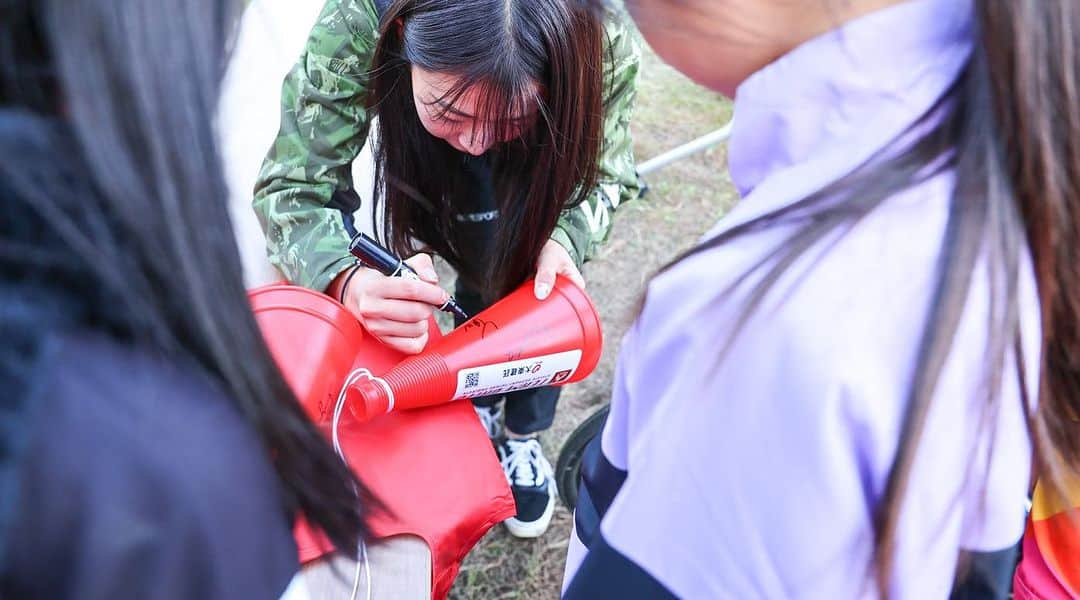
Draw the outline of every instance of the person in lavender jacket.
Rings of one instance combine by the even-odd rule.
[[[972,553],[978,564],[1005,565],[984,574],[982,597],[1007,596],[1010,550],[1021,536],[1034,447],[1041,472],[1059,482],[1080,472],[1080,271],[1077,267],[1080,225],[1080,66],[1075,41],[1080,28],[1080,4],[1070,0],[922,0],[776,1],[627,0],[644,36],[663,58],[701,83],[734,96],[738,118],[729,147],[730,172],[744,199],[691,250],[652,278],[636,322],[623,341],[609,420],[583,463],[583,482],[564,583],[566,598],[941,598],[949,596]]]

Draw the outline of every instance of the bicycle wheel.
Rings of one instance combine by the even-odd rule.
[[[559,495],[565,505],[572,511],[576,505],[580,480],[580,471],[582,458],[586,447],[602,430],[611,406],[605,404],[581,423],[567,438],[560,451],[556,464],[555,475]]]

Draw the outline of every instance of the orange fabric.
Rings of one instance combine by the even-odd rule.
[[[1035,538],[1034,531],[1029,520],[1023,541],[1023,558],[1014,576],[1013,594],[1014,600],[1072,600],[1076,597],[1069,592],[1044,561]]]
[[[1024,539],[1023,558],[1014,579],[1014,592],[1017,599],[1042,599],[1051,600],[1080,598],[1080,485],[1074,485],[1064,498],[1050,493],[1042,484],[1037,484],[1033,496],[1032,509]]]

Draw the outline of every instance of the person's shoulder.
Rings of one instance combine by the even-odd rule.
[[[641,44],[640,37],[633,25],[629,15],[622,8],[608,8],[603,11],[603,21],[606,51],[604,59],[608,69],[617,72],[638,64],[641,60]]]
[[[775,294],[778,304],[768,320],[776,335],[786,338],[788,347],[801,353],[826,358],[814,362],[826,366],[835,380],[878,396],[883,389],[905,389],[910,370],[906,368],[913,359],[921,341],[922,328],[934,300],[953,184],[952,175],[944,174],[895,194],[848,229],[840,229],[808,250],[794,264]]]
[[[192,360],[167,358],[157,353],[114,339],[107,335],[82,331],[48,338],[39,372],[48,374],[48,385],[42,390],[42,401],[51,413],[53,422],[58,425],[68,425],[67,418],[86,436],[102,430],[124,435],[127,442],[136,445],[151,444],[142,451],[152,454],[165,442],[217,445],[234,443],[249,447],[255,440],[239,413],[216,381]]]
[[[652,331],[687,330],[682,314],[694,319],[692,331],[703,339],[728,340],[737,333],[732,350],[750,352],[772,361],[782,355],[789,370],[807,369],[823,381],[864,386],[867,379],[879,386],[899,372],[896,365],[911,356],[918,344],[919,327],[932,300],[939,256],[947,219],[951,179],[945,175],[896,195],[849,229],[839,229],[801,252],[775,280],[767,293],[758,296],[756,286],[768,275],[798,230],[798,224],[780,224],[740,236],[687,258],[652,281],[645,315]],[[751,312],[745,312],[748,302],[756,305]]]
[[[272,489],[272,474],[266,452],[254,431],[216,381],[193,361],[170,359],[101,334],[84,332],[50,337],[36,372],[46,379],[33,400],[38,421],[48,423],[44,456],[64,465],[67,451],[75,451],[91,465],[109,465],[110,472],[118,476],[127,468],[133,478],[148,478],[170,488],[170,494],[202,495],[215,489],[226,490],[239,479]]]
[[[376,0],[330,0],[323,9],[316,22],[310,36],[310,44],[314,44],[316,49],[328,55],[335,55],[340,48],[356,46],[365,47],[373,47],[378,36],[379,25],[383,9]],[[341,44],[346,40],[348,44]]]
[[[51,351],[47,352],[37,372],[49,375],[39,397],[53,436],[84,448],[84,452],[115,465],[127,465],[140,473],[149,474],[176,492],[202,496],[211,489],[228,490],[239,481],[273,490],[273,473],[269,466],[268,451],[218,382],[193,360],[169,358],[100,334],[81,333],[50,338]]]
[[[19,526],[15,536],[23,549],[44,557],[66,557],[80,573],[91,565],[105,577],[111,569],[132,568],[138,563],[164,577],[175,575],[176,568],[188,569],[210,597],[233,597],[229,593],[258,589],[279,594],[296,569],[295,547],[290,536],[290,516],[280,493],[268,451],[218,384],[193,363],[173,361],[99,334],[83,333],[50,337],[35,371],[41,380],[32,399],[29,442],[20,469]],[[23,571],[33,572],[33,565],[23,565]],[[262,581],[252,575],[262,568]]]

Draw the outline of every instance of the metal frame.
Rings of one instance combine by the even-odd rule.
[[[731,119],[721,128],[663,153],[638,165],[637,170],[638,174],[643,177],[673,163],[726,141],[730,138],[731,131],[735,120]]]

